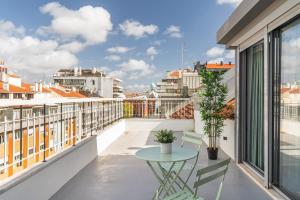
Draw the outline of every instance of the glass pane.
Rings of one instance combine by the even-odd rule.
[[[300,198],[300,25],[300,21],[298,20],[282,30],[282,35],[281,78],[281,91],[280,89],[281,97],[280,102],[281,106],[280,109],[281,113],[280,120],[280,137],[279,182],[280,187],[292,196],[296,198]]]

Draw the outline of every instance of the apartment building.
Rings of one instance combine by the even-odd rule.
[[[218,62],[220,63],[207,63],[201,64],[200,62],[196,62],[193,69],[188,67],[182,69],[174,70],[167,72],[166,77],[161,80],[160,82],[156,83],[156,91],[159,97],[172,97],[176,98],[185,97],[191,97],[195,93],[196,93],[201,85],[201,80],[199,74],[200,70],[204,68],[215,71],[228,71],[236,66],[230,62],[228,63]]]
[[[117,78],[114,78],[113,81],[113,98],[125,98],[125,96],[123,92],[123,87],[121,86],[122,82],[123,81]]]
[[[72,69],[61,69],[56,72],[53,77],[53,82],[70,89],[75,88],[85,95],[90,97],[94,97],[113,98],[113,94],[114,80],[115,78],[107,76],[104,71],[96,68],[88,69],[84,69],[80,67],[75,67]]]
[[[34,93],[33,86],[27,83],[23,82],[21,78],[18,76],[14,74],[8,72],[8,68],[3,65],[0,65],[0,99],[32,99],[34,95]]]
[[[175,70],[167,72],[166,77],[156,84],[156,91],[159,97],[169,97],[174,98],[185,97],[189,97],[194,93],[195,93],[200,86],[200,78],[197,71],[193,70],[190,68],[187,68],[183,69]]]

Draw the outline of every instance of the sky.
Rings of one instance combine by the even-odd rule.
[[[14,0],[1,1],[0,24],[0,59],[4,61],[10,71],[19,75],[26,81],[31,83],[41,80],[50,81],[52,76],[58,69],[79,66],[84,68],[97,67],[105,70],[108,75],[115,76],[123,80],[123,86],[130,90],[142,90],[148,87],[152,82],[156,82],[162,78],[167,71],[193,65],[195,61],[205,62],[234,61],[234,53],[224,49],[224,47],[216,44],[216,32],[237,6],[241,0],[101,0],[65,0],[61,1],[31,0],[22,1]],[[183,50],[183,65],[182,62],[182,48]]]

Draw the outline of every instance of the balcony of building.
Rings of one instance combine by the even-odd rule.
[[[151,199],[153,193],[158,186],[158,183],[145,162],[135,158],[134,154],[137,150],[150,145],[156,145],[153,140],[154,133],[161,129],[171,129],[175,131],[178,139],[175,145],[179,145],[182,132],[196,129],[197,120],[192,99],[173,99],[105,99],[66,100],[62,102],[51,100],[46,100],[42,102],[26,101],[7,102],[1,105],[0,112],[0,125],[1,141],[0,148],[1,164],[0,199],[6,200],[15,199],[77,199]],[[250,177],[232,161],[225,181],[222,199],[271,199],[266,190]],[[206,199],[212,199],[217,190],[216,183],[212,182],[203,187],[198,193]],[[212,164],[207,158],[205,146],[203,143],[197,168],[199,168]],[[229,156],[221,151],[219,161]],[[182,172],[182,176],[186,176],[186,172]]]

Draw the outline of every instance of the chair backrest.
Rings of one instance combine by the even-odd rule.
[[[228,169],[228,166],[230,162],[230,158],[229,158],[225,160],[207,167],[198,170],[196,176],[197,176],[197,180],[194,184],[195,192],[195,196],[197,195],[198,187],[220,177],[222,177],[222,178],[218,191],[216,198],[216,200],[219,200],[223,185],[223,180],[224,182],[225,175]]]
[[[198,147],[200,151],[200,147],[202,144],[202,136],[199,134],[192,132],[183,132],[182,141],[182,147],[185,142],[191,143],[198,146]]]

